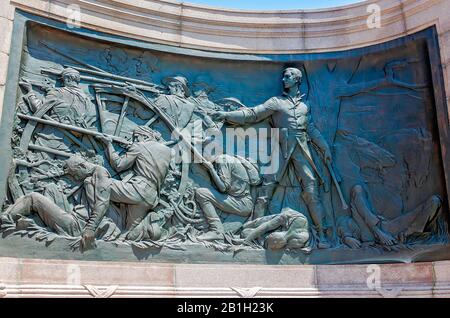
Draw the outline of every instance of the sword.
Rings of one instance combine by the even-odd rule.
[[[346,210],[348,209],[348,205],[343,196],[339,183],[337,179],[336,174],[329,160],[326,160],[326,165],[328,169],[334,184],[335,184],[342,206],[343,209]]]

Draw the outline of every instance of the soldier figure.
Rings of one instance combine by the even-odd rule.
[[[342,216],[337,219],[337,227],[338,233],[345,244],[351,248],[360,248],[366,243],[371,244],[376,242],[388,249],[397,244],[402,243],[415,234],[425,232],[425,227],[435,221],[442,205],[442,201],[440,197],[436,195],[430,196],[426,201],[419,205],[415,209],[403,213],[398,217],[389,220],[374,212],[369,201],[367,192],[361,185],[357,184],[351,189],[351,216]]]
[[[80,73],[76,70],[71,68],[67,68],[62,71],[61,76],[63,86],[61,87],[48,89],[44,99],[41,101],[32,90],[32,86],[27,80],[23,80],[19,83],[25,93],[24,99],[33,113],[41,116],[47,114],[53,119],[62,123],[87,128],[91,128],[95,129],[96,114],[96,110],[95,106],[82,90],[79,86],[80,80]],[[53,129],[52,127],[45,127],[36,133],[37,137],[35,143],[38,145],[62,151],[70,151],[69,142],[65,143],[66,136],[62,131]]]
[[[186,128],[189,129],[193,127],[187,127],[191,122],[196,105],[189,99],[190,95],[187,79],[181,76],[177,76],[171,77],[164,78],[163,83],[168,88],[169,94],[159,95],[157,99],[153,102],[172,119],[174,126],[181,130]]]
[[[112,139],[108,135],[103,135],[98,137],[105,145],[107,149],[107,155],[113,169],[118,172],[131,171],[130,177],[125,177],[122,181],[111,179],[111,184],[108,190],[109,194],[102,199],[118,203],[126,204],[126,238],[132,240],[140,240],[144,234],[140,232],[144,227],[138,225],[142,222],[149,212],[153,210],[158,204],[162,185],[167,175],[172,158],[172,150],[168,147],[159,142],[161,137],[160,133],[151,129],[146,126],[138,126],[133,133],[134,142],[124,155],[120,156],[115,150],[112,143]],[[96,180],[92,179],[87,186],[96,188]],[[100,215],[94,217],[96,225],[101,218]]]
[[[80,80],[80,73],[76,70],[71,68],[67,68],[62,71],[61,76],[63,87],[49,89],[43,102],[33,93],[31,84],[24,80],[20,84],[26,94],[25,99],[33,113],[44,110],[44,114],[48,112],[52,118],[62,123],[85,127],[92,127],[96,119],[96,113],[95,106],[82,90],[79,86]]]
[[[55,185],[49,185],[43,195],[37,192],[33,192],[20,197],[5,212],[1,214],[0,223],[11,221],[16,222],[22,217],[28,217],[34,214],[38,215],[42,221],[46,226],[60,235],[77,236],[82,236],[81,247],[85,250],[93,247],[96,234],[101,229],[109,228],[107,237],[103,236],[102,239],[116,239],[121,232],[114,223],[109,219],[104,217],[109,207],[109,190],[112,180],[108,172],[105,168],[89,162],[84,158],[80,156],[73,156],[64,163],[64,172],[77,180],[85,182],[86,204],[73,207],[67,200],[63,193],[58,192]],[[95,180],[95,187],[88,186],[92,184],[91,180]],[[62,200],[55,200],[57,195]]]
[[[279,214],[271,215],[262,217],[246,222],[243,226],[241,237],[244,238],[243,242],[247,244],[259,239],[264,238],[266,247],[272,250],[277,250],[285,247],[293,249],[302,249],[309,251],[309,246],[310,237],[307,218],[302,214],[290,208],[284,210]]]
[[[195,196],[196,200],[203,212],[209,227],[210,231],[197,237],[201,240],[219,240],[224,238],[224,228],[216,209],[218,208],[224,212],[237,215],[244,217],[250,216],[253,210],[254,205],[250,191],[251,185],[259,182],[259,173],[252,163],[241,157],[223,154],[216,157],[212,162],[206,160],[204,163],[211,176],[212,179],[218,190],[207,188],[199,188],[195,189]]]
[[[319,237],[318,248],[328,248],[330,245],[325,235],[324,220],[325,211],[319,197],[319,185],[324,182],[320,170],[316,167],[311,154],[311,145],[316,146],[322,153],[324,160],[332,160],[330,148],[312,121],[310,107],[303,102],[299,86],[302,78],[302,72],[296,68],[286,68],[283,73],[284,94],[271,98],[263,104],[252,108],[229,112],[217,112],[212,116],[217,120],[224,120],[236,124],[244,124],[255,123],[269,118],[274,128],[280,128],[280,145],[283,163],[272,181],[265,180],[265,189],[269,192],[273,191],[275,182],[280,182],[288,170],[288,165],[292,166],[293,170],[303,189],[302,196],[307,206]],[[264,202],[264,210],[272,193],[266,193],[256,201]],[[256,216],[263,216],[265,211],[255,211]]]

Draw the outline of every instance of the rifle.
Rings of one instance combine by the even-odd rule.
[[[175,136],[177,138],[183,142],[190,150],[202,163],[207,161],[193,145],[187,140],[185,138],[179,131],[177,127],[173,124],[171,120],[166,113],[159,109],[157,105],[156,105],[144,95],[140,94],[136,91],[124,90],[123,93],[127,96],[129,96],[139,101],[144,105],[157,114],[165,123]]]
[[[30,120],[34,121],[38,123],[50,125],[59,128],[69,130],[83,134],[96,137],[105,135],[109,137],[114,141],[128,146],[132,144],[132,142],[120,137],[89,130],[84,128],[79,127],[61,123],[54,120],[43,119],[33,116],[18,113],[17,116],[22,119]],[[36,145],[30,145],[30,149],[38,150],[51,153],[62,156],[68,157],[72,155],[72,154],[43,147]],[[173,145],[177,141],[168,141],[161,144],[168,146]]]
[[[22,114],[17,114],[18,118],[34,121],[38,123],[49,125],[55,127],[72,131],[87,135],[96,137],[104,135],[102,133],[79,127],[71,125],[58,122],[53,120],[43,119],[38,117]],[[131,145],[131,142],[123,138],[116,136],[108,135],[113,141],[127,145]]]
[[[158,90],[163,88],[153,83],[145,81],[127,77],[113,74],[94,66],[80,60],[74,57],[62,52],[59,50],[42,41],[38,42],[51,51],[80,65],[84,68],[70,65],[64,65],[64,67],[68,67],[73,68],[81,72],[84,72],[100,76],[123,80],[131,83],[140,84],[147,86],[152,87]]]
[[[120,86],[124,86],[128,84],[128,82],[121,82],[112,80],[96,78],[96,77],[80,75],[80,79],[83,80],[90,82],[98,83],[115,85]],[[156,94],[160,94],[162,91],[158,89],[153,86],[139,85],[135,85],[135,87],[141,90],[149,92]],[[45,73],[59,76],[61,73],[61,71],[51,69],[47,69],[43,68],[40,73]]]

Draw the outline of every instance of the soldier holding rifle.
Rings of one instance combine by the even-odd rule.
[[[32,90],[32,85],[28,80],[24,79],[19,83],[25,94],[24,99],[33,114],[39,117],[41,117],[61,123],[85,128],[95,130],[96,112],[95,106],[79,86],[80,80],[80,73],[76,70],[72,68],[66,68],[61,73],[62,87],[54,88],[49,88],[43,100],[40,100]],[[49,127],[44,126],[40,130],[36,131],[36,136],[35,145],[50,148],[59,151],[63,151],[70,152],[72,142],[75,142],[84,148],[88,148],[85,144],[75,136],[70,133]]]

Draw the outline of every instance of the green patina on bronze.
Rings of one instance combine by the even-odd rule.
[[[0,254],[5,256],[97,260],[142,260],[162,262],[286,264],[320,264],[428,261],[450,259],[448,194],[450,161],[447,152],[450,139],[438,45],[434,28],[379,45],[350,51],[312,54],[268,55],[234,54],[199,51],[143,42],[82,29],[70,28],[62,23],[18,11],[16,15],[1,129],[0,157],[6,166],[1,172]],[[260,137],[247,140],[245,135],[254,130],[258,135],[276,128],[279,137],[266,138],[271,165],[253,156],[250,144],[261,144]],[[235,137],[244,147],[233,153],[224,142]],[[211,145],[221,146],[227,152],[218,156],[204,152]],[[193,158],[194,162],[177,161],[179,154]],[[201,131],[191,140],[186,132]]]

